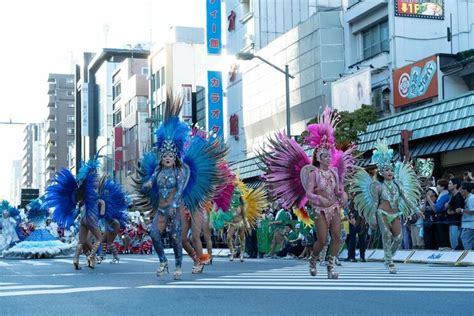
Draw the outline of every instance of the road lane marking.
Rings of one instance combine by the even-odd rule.
[[[104,291],[111,290],[117,290],[128,289],[128,287],[84,287],[82,288],[72,288],[56,289],[40,290],[18,291],[4,292],[0,292],[0,297],[20,296],[33,295],[39,295],[60,294],[64,294],[84,292]]]

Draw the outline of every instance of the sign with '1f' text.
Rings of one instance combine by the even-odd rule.
[[[438,91],[437,56],[433,56],[395,70],[393,74],[394,100],[394,106],[397,107],[403,106],[427,99],[434,97],[438,95]]]
[[[394,0],[395,8],[395,16],[407,17],[420,18],[444,20],[444,0]]]
[[[208,71],[208,106],[209,132],[214,134],[219,137],[223,137],[223,99],[222,76],[222,72],[218,71]]]

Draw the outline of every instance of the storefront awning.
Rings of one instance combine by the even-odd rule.
[[[467,133],[463,133],[458,135],[454,135],[446,137],[441,137],[431,141],[425,142],[421,144],[415,145],[410,149],[410,155],[413,157],[420,157],[427,156],[433,154],[468,148],[474,148],[474,132],[472,129]]]
[[[474,91],[458,97],[430,104],[388,117],[368,126],[367,132],[359,135],[360,141],[358,145],[358,150],[365,152],[374,149],[376,140],[384,137],[390,145],[401,143],[401,137],[400,135],[402,130],[409,130],[413,131],[412,137],[410,141],[415,141],[419,139],[431,137],[469,128],[474,126]]]

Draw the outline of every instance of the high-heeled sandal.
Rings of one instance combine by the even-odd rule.
[[[397,272],[396,268],[393,262],[390,262],[387,266],[388,270],[390,274],[396,274]]]
[[[335,257],[331,256],[329,258],[327,267],[328,279],[338,279],[338,274],[335,269]]]
[[[166,271],[169,275],[169,268],[167,260],[166,262],[161,262],[159,268],[156,272],[157,277],[163,276],[165,272]]]
[[[81,270],[81,267],[79,265],[79,259],[82,249],[82,244],[78,242],[74,257],[73,258],[73,265],[76,271],[77,270]]]
[[[240,262],[244,262],[244,255],[242,252],[240,255]]]
[[[179,267],[178,266],[175,270],[173,277],[174,277],[174,280],[181,280],[182,272],[181,268]]]
[[[309,271],[311,276],[316,276],[317,274],[317,269],[316,264],[317,262],[316,257],[311,256],[309,259]]]
[[[192,268],[192,274],[198,274],[202,273],[204,268],[204,264],[203,264],[200,262],[195,262]]]

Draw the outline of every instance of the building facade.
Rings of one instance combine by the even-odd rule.
[[[383,137],[405,158],[430,158],[436,162],[436,176],[441,177],[449,170],[459,176],[464,168],[473,168],[474,143],[473,134],[474,105],[472,94],[474,87],[474,17],[467,12],[474,12],[474,3],[460,0],[446,1],[431,1],[429,5],[422,5],[420,1],[378,1],[349,1],[349,6],[344,15],[345,27],[345,53],[346,67],[344,76],[349,76],[353,87],[360,83],[363,95],[371,95],[372,104],[377,108],[384,118],[368,127],[367,132],[360,135],[359,150],[366,151],[368,156],[377,139]],[[344,87],[345,77],[332,82],[333,91],[341,91]],[[344,103],[340,102],[334,106],[343,110],[348,110]],[[353,90],[351,100],[356,100],[357,90]]]
[[[44,161],[45,153],[44,130],[44,123],[30,123],[32,124],[27,124],[24,130],[24,141],[21,178],[21,188],[32,188],[44,190]]]
[[[150,142],[150,131],[148,123],[146,121],[148,117],[148,94],[149,88],[148,75],[148,59],[135,59],[127,58],[122,62],[120,66],[112,75],[113,94],[112,101],[113,112],[114,160],[114,178],[122,184],[126,190],[131,190],[131,181],[129,177],[134,172],[140,156],[149,146]]]
[[[12,163],[12,169],[10,183],[10,193],[11,201],[12,205],[19,205],[21,201],[22,176],[22,160],[13,160]]]
[[[73,145],[75,140],[75,109],[74,94],[75,88],[74,75],[64,74],[49,74],[48,79],[48,95],[49,99],[47,104],[48,114],[45,125],[45,136],[44,145],[45,177],[46,185],[51,184],[55,174],[60,168],[69,168],[69,147]]]
[[[258,42],[267,44],[257,49],[261,45],[255,45],[251,48],[245,45],[231,44],[238,38],[230,31],[227,37],[229,55],[249,52],[283,69],[288,65],[290,74],[295,78],[289,80],[289,91],[290,111],[286,112],[286,98],[285,75],[273,69],[259,58],[248,61],[239,61],[237,74],[234,79],[229,76],[226,94],[227,98],[228,118],[237,116],[239,120],[238,137],[229,138],[231,150],[229,160],[238,161],[254,156],[257,149],[265,144],[267,137],[277,131],[286,129],[286,120],[290,120],[291,136],[297,136],[305,129],[307,121],[315,117],[325,105],[330,104],[330,86],[326,83],[344,70],[343,27],[341,23],[342,9],[338,6],[334,7],[320,6],[315,2],[305,9],[312,14],[300,16],[296,27],[290,28],[291,24],[277,18],[282,34],[275,38],[266,36],[262,29],[255,28],[259,37],[267,38]],[[274,16],[267,16],[267,22],[273,26]],[[259,18],[265,17],[264,12],[260,10]],[[256,24],[263,26],[264,22],[255,20]]]
[[[118,49],[106,48],[97,54],[89,53],[85,53],[82,64],[76,66],[76,72],[75,76],[76,84],[76,96],[75,100],[76,108],[76,115],[82,119],[75,124],[80,133],[76,138],[76,154],[75,161],[78,169],[80,162],[91,158],[95,156],[99,149],[103,171],[110,175],[114,175],[115,161],[114,110],[114,94],[118,96],[121,86],[118,81],[114,84],[113,74],[117,72],[120,68],[122,63],[127,59],[135,61],[148,58],[149,52],[141,46],[128,49]]]

